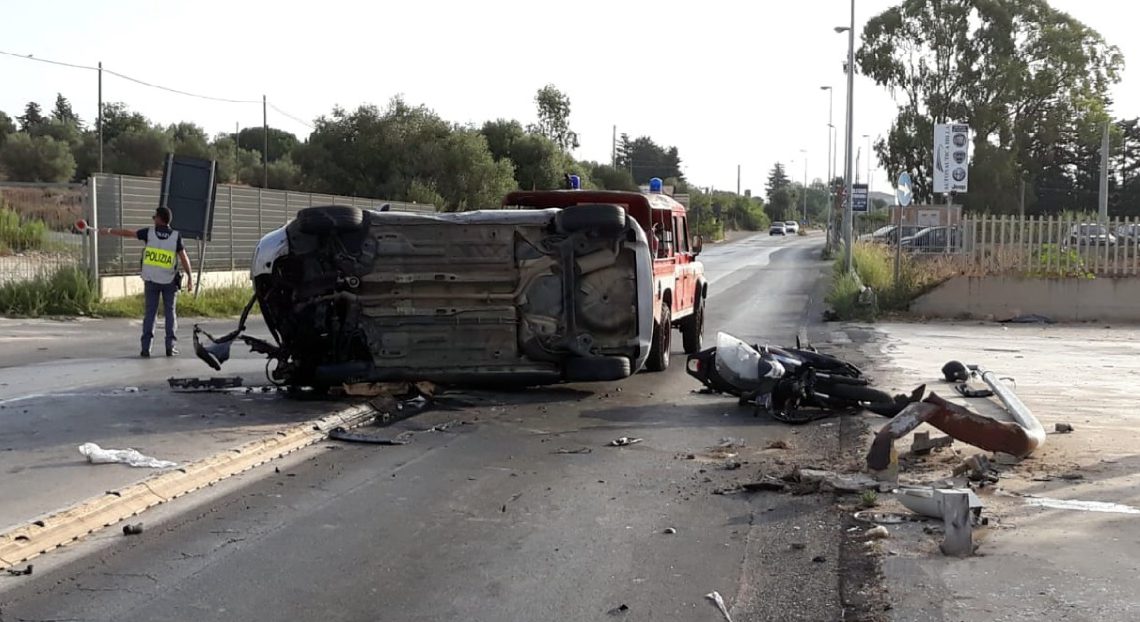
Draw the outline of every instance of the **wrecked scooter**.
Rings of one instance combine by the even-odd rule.
[[[704,384],[707,392],[738,396],[741,404],[752,404],[758,412],[765,409],[774,419],[787,423],[802,423],[829,416],[839,411],[868,407],[875,412],[882,410],[883,405],[896,403],[888,393],[872,388],[860,369],[840,359],[818,352],[811,348],[784,348],[767,345],[750,345],[727,333],[718,333],[716,346],[689,356],[686,369],[688,374]]]

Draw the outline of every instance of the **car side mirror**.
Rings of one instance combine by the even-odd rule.
[[[692,254],[695,256],[701,253],[703,246],[703,236],[698,234],[692,238]]]

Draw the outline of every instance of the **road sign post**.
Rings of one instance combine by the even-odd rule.
[[[896,214],[895,244],[896,248],[894,267],[894,278],[893,282],[897,290],[899,286],[901,267],[901,235],[902,215],[903,209],[911,203],[913,196],[913,185],[910,175],[906,172],[901,172],[898,178],[896,190],[896,197],[897,201]]]

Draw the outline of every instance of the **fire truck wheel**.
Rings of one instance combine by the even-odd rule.
[[[596,230],[599,234],[608,235],[619,233],[626,227],[626,214],[623,209],[615,205],[595,204],[588,204],[569,207],[562,210],[557,217],[557,225],[560,230],[567,233],[586,230]]]
[[[681,321],[680,331],[682,335],[684,352],[687,354],[694,354],[700,351],[703,345],[704,311],[705,303],[703,299],[698,299],[693,314]]]
[[[669,367],[672,329],[671,310],[669,303],[662,303],[661,319],[654,327],[653,340],[646,367],[650,371],[658,372],[665,370]]]

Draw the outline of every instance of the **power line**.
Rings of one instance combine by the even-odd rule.
[[[141,85],[181,95],[207,100],[216,101],[226,103],[252,104],[261,102],[255,100],[242,100],[197,94],[147,82],[142,80],[125,75],[109,69],[103,68],[104,72]]]
[[[98,71],[98,68],[94,67],[69,63],[34,57],[32,54],[24,55],[0,50],[0,55],[4,55],[25,60],[29,60],[62,66],[87,70]]]
[[[311,129],[315,129],[314,125],[295,116],[283,110],[276,106],[271,102],[268,102],[268,106],[278,113],[294,121]]]

